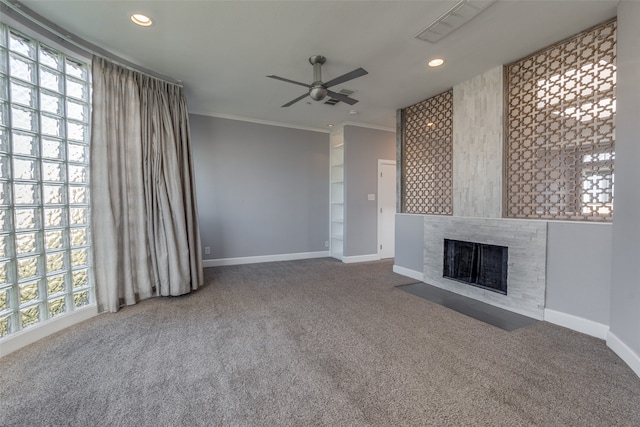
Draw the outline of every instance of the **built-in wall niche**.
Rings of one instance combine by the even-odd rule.
[[[507,291],[508,247],[502,246],[448,239],[444,239],[443,270],[443,277],[506,295]]]

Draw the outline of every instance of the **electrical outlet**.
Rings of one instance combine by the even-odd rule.
[[[204,247],[204,254],[208,254],[206,255],[210,254],[210,247]]]
[[[329,241],[325,241],[324,244],[326,249],[327,248],[329,247]]]

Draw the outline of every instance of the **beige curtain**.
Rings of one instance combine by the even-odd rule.
[[[181,87],[157,80],[94,57],[92,70],[93,94],[91,165],[92,228],[96,293],[99,310],[115,312],[122,304],[129,305],[153,296],[182,295],[198,288],[202,281],[202,268],[188,117],[186,104]]]

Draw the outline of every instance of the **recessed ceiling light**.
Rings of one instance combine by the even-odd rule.
[[[146,15],[140,14],[134,14],[132,15],[131,16],[131,20],[138,25],[143,26],[148,26],[152,25],[152,20],[148,17]]]
[[[327,124],[327,126],[331,128],[332,127],[335,125],[331,124]]]
[[[431,67],[438,67],[444,64],[444,59],[440,58],[434,58],[429,61],[428,64]]]

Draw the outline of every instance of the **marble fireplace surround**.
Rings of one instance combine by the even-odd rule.
[[[546,270],[547,222],[541,221],[506,219],[440,216],[424,216],[424,282],[431,285],[533,318],[542,320],[545,306]],[[460,240],[508,247],[507,286],[507,295],[501,294],[448,279],[443,277],[443,261],[444,239]]]

